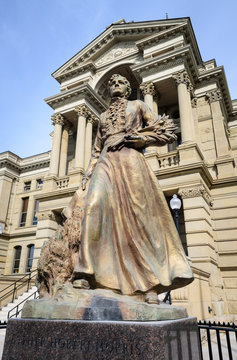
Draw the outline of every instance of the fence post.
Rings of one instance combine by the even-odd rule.
[[[231,346],[230,340],[229,333],[230,332],[226,331],[227,349],[228,347],[229,360],[233,360]]]
[[[28,275],[28,280],[27,289],[27,293],[29,290],[31,277],[31,271]]]
[[[208,344],[209,354],[210,360],[213,360],[212,349],[211,341],[210,330],[211,329],[207,328],[207,336]]]
[[[12,300],[12,304],[14,302],[16,289],[16,282],[14,282],[14,286]]]

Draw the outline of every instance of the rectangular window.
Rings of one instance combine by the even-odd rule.
[[[43,187],[43,183],[42,179],[37,179],[37,189],[42,189]]]
[[[39,206],[39,200],[36,200],[35,203],[34,211],[33,216],[32,225],[37,225],[37,219],[36,214],[38,210]]]
[[[25,191],[30,191],[31,187],[31,181],[27,181],[29,182],[25,182],[24,185],[24,191],[27,192]]]
[[[27,212],[29,200],[29,197],[25,198],[23,198],[22,201],[22,208],[20,220],[20,227],[21,227],[25,226],[26,222]]]

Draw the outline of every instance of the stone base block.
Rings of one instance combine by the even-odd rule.
[[[173,320],[183,318],[187,318],[187,312],[185,308],[173,306],[162,303],[160,305],[152,304],[148,304],[143,301],[137,301],[140,299],[133,299],[133,297],[114,293],[113,291],[104,289],[89,290],[81,289],[75,289],[70,285],[63,285],[58,292],[53,298],[44,298],[37,300],[28,300],[25,304],[22,311],[22,318],[41,319],[70,320],[68,319],[79,320],[102,321],[150,321]]]
[[[143,322],[107,321],[51,320],[33,319],[11,319],[8,324],[2,360],[26,360],[30,359],[39,360],[146,360],[201,360],[200,353],[196,317],[176,320]]]

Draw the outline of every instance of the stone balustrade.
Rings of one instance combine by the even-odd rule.
[[[178,151],[173,151],[166,154],[158,155],[158,165],[160,169],[168,168],[169,167],[178,166],[179,164],[179,155]]]
[[[63,189],[68,188],[69,184],[69,177],[65,177],[61,178],[60,177],[57,181],[56,179],[57,189]]]

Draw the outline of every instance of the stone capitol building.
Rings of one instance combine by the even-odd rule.
[[[227,320],[237,314],[237,169],[237,100],[231,99],[223,66],[217,66],[214,59],[203,62],[189,17],[172,19],[127,23],[121,20],[108,26],[106,30],[59,68],[52,75],[59,84],[59,92],[44,100],[53,109],[52,121],[54,126],[51,151],[22,158],[9,151],[0,153],[0,291],[36,268],[43,242],[53,235],[57,227],[62,221],[61,212],[69,203],[80,182],[89,161],[100,114],[108,108],[109,98],[107,83],[112,74],[119,73],[130,81],[132,89],[131,99],[141,99],[158,114],[167,114],[176,124],[177,142],[169,145],[147,148],[144,155],[155,174],[169,203],[172,196],[176,193],[183,203],[179,215],[181,239],[195,278],[194,283],[171,292],[173,304],[186,307],[190,316],[196,316],[200,319],[216,318]]]

